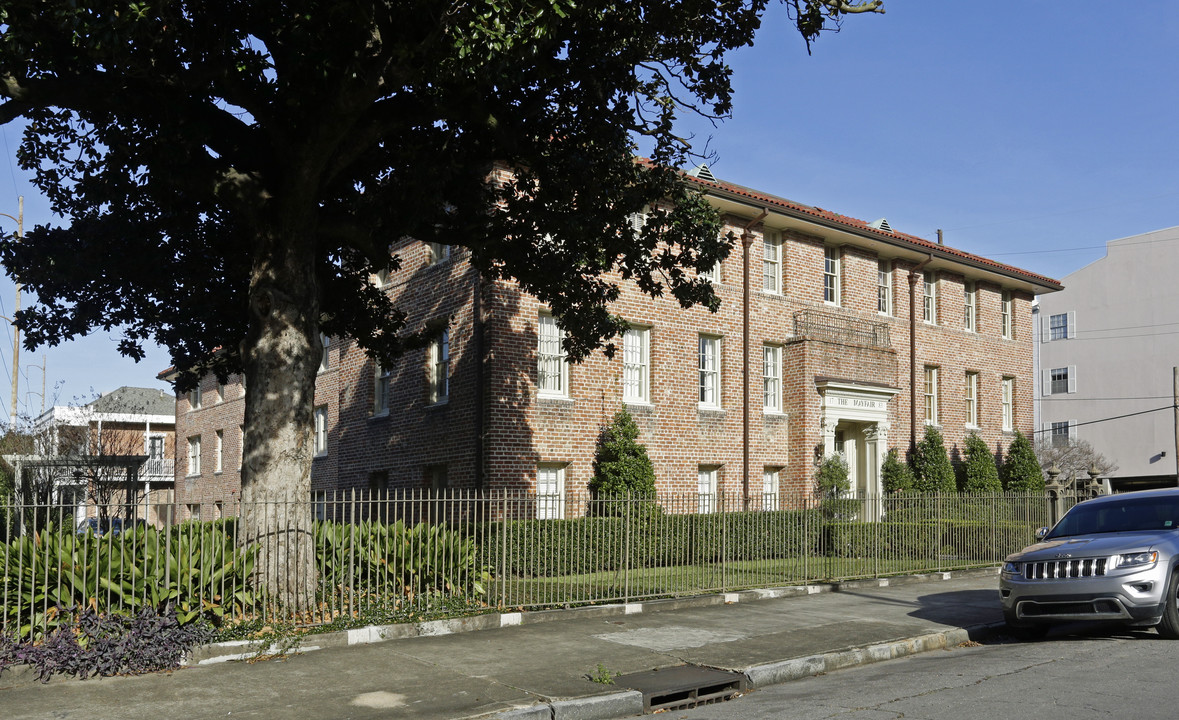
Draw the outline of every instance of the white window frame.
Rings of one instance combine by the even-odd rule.
[[[1013,339],[1013,304],[1011,291],[1003,290],[1001,293],[1001,336],[1005,339]]]
[[[964,329],[969,332],[977,332],[977,287],[975,282],[971,281],[967,281],[964,285]]]
[[[892,261],[887,259],[880,259],[878,262],[878,314],[888,316],[892,316],[894,312],[893,301],[893,268]]]
[[[762,509],[766,511],[775,511],[780,509],[780,468],[776,467],[764,467],[763,472],[762,495]]]
[[[451,256],[451,246],[443,243],[427,241],[425,244],[427,248],[428,266],[438,265],[449,260]]]
[[[698,497],[697,512],[703,514],[716,512],[718,508],[717,495],[719,465],[699,465],[698,470],[697,497]]]
[[[568,366],[563,346],[565,334],[551,313],[540,311],[538,315],[537,334],[537,392],[540,397],[569,397]]]
[[[635,404],[651,404],[650,386],[650,328],[632,327],[625,331],[623,338],[623,402]]]
[[[325,404],[314,409],[314,457],[323,457],[328,454],[327,437],[328,413],[328,409]]]
[[[1001,427],[1003,431],[1012,431],[1014,427],[1014,387],[1015,377],[1005,376],[1001,380],[1001,409],[1002,407]]]
[[[192,477],[201,475],[201,435],[187,437],[188,451],[188,457],[187,476]]]
[[[1075,439],[1074,429],[1075,425],[1075,421],[1058,421],[1049,423],[1048,422],[1047,427],[1050,445],[1053,447],[1067,447],[1071,445]],[[1063,427],[1064,432],[1060,433],[1056,432]],[[1064,443],[1059,443],[1059,439],[1063,437]]]
[[[223,472],[223,457],[224,439],[223,430],[215,430],[215,437],[214,474],[219,474]]]
[[[389,396],[391,381],[391,373],[388,369],[383,367],[379,362],[374,362],[373,417],[389,415]]]
[[[187,506],[190,521],[201,522],[201,503],[188,503]]]
[[[837,306],[841,305],[841,269],[840,248],[833,246],[824,246],[823,285],[823,299],[826,304]]]
[[[763,291],[772,294],[778,295],[782,294],[782,240],[781,235],[777,230],[764,229],[763,234]]]
[[[938,280],[935,273],[931,271],[925,271],[923,274],[923,291],[922,295],[923,307],[923,322],[927,324],[937,325],[937,302]]]
[[[766,344],[763,347],[763,409],[766,414],[780,414],[782,410],[782,346]]]
[[[1048,342],[1076,338],[1076,314],[1074,310],[1060,313],[1054,313],[1043,318],[1042,335],[1042,342]],[[1060,324],[1054,325],[1054,321],[1059,318],[1063,319]]]
[[[723,262],[719,259],[711,269],[700,272],[699,277],[708,281],[713,284],[720,284],[722,281],[722,274]]]
[[[536,486],[536,519],[540,520],[551,519],[563,519],[565,515],[565,475],[566,465],[557,463],[539,463],[537,467]]]
[[[202,391],[200,385],[198,385],[189,391],[189,400],[190,410],[198,410],[202,408]]]
[[[1047,368],[1043,369],[1042,396],[1076,393],[1077,366],[1070,365],[1065,367]]]
[[[938,426],[938,366],[924,366],[924,386],[923,390],[924,402],[924,425]]]
[[[722,351],[722,338],[718,336],[699,334],[698,339],[698,376],[699,382],[698,407],[704,409],[720,409],[722,405],[721,389]]]
[[[978,392],[979,372],[965,371],[965,377],[964,398],[965,420],[965,426],[968,428],[978,428]]]
[[[318,372],[322,373],[330,368],[330,338],[321,332],[320,337],[322,348],[322,352],[321,361]]]
[[[448,402],[449,392],[450,354],[449,328],[442,328],[430,342],[429,351],[429,401],[433,404],[442,404]]]

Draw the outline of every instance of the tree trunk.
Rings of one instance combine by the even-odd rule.
[[[249,294],[249,330],[241,348],[245,374],[245,406],[242,469],[242,542],[259,546],[255,572],[269,604],[278,603],[285,614],[306,612],[313,607],[317,583],[310,498],[315,380],[322,350],[318,335],[319,309],[312,223],[308,212],[281,214],[278,226],[263,230],[255,256]]]

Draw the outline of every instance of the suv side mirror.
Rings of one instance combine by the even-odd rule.
[[[1049,532],[1051,528],[1045,527],[1040,527],[1035,531],[1035,536],[1037,540],[1042,540]]]

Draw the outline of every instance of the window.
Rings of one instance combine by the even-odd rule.
[[[633,403],[650,403],[649,329],[641,328],[630,328],[623,335],[623,401]]]
[[[552,315],[543,312],[538,315],[538,391],[540,395],[563,397],[568,395],[568,368],[562,347],[563,333]]]
[[[438,491],[447,489],[449,485],[447,465],[445,464],[428,465],[425,470],[426,480],[430,489]]]
[[[721,338],[711,336],[699,335],[699,406],[703,408],[721,408],[720,375],[720,364]]]
[[[763,230],[763,288],[766,292],[778,294],[782,292],[781,259],[781,237],[776,231],[768,230]]]
[[[448,402],[449,386],[449,328],[443,328],[431,342],[429,349],[430,374],[429,379],[429,401],[436,404]]]
[[[322,491],[312,492],[313,519],[317,521],[323,521],[327,519],[328,493]]]
[[[327,442],[327,430],[328,412],[326,406],[321,406],[314,409],[314,453],[316,457],[326,456],[328,451]]]
[[[389,392],[391,381],[391,373],[379,363],[374,363],[374,397],[373,416],[387,415],[389,410]]]
[[[223,445],[224,441],[223,434],[223,430],[217,430],[215,433],[215,446],[214,469],[214,473],[221,473],[223,469]]]
[[[391,280],[391,270],[387,268],[383,268],[373,275],[373,282],[379,287],[384,287],[390,284]]]
[[[923,321],[929,324],[937,324],[936,291],[937,293],[937,283],[936,276],[931,272],[926,272],[922,274],[924,279],[923,286]]]
[[[1070,422],[1065,421],[1063,422],[1055,422],[1051,423],[1050,431],[1051,443],[1052,447],[1068,447],[1071,443]]]
[[[330,365],[330,338],[322,333],[320,335],[320,339],[322,346],[322,352],[321,363],[319,368],[319,372],[323,372],[329,369]]]
[[[225,396],[225,384],[219,381],[218,380],[216,388],[216,402],[220,403],[224,402]]]
[[[565,470],[564,465],[546,463],[537,465],[537,502],[536,515],[537,519],[559,519],[564,517],[564,492]]]
[[[924,370],[924,413],[925,424],[930,425],[938,425],[938,367],[926,366]]]
[[[967,427],[978,427],[978,372],[966,372],[965,377],[964,400],[965,418],[965,423]]]
[[[763,510],[771,511],[779,509],[779,477],[780,469],[776,467],[766,467],[763,472],[762,505]]]
[[[161,435],[153,435],[148,437],[148,455],[150,461],[159,462],[163,460],[165,455],[165,437]]]
[[[437,265],[449,259],[451,250],[450,245],[434,242],[426,242],[428,253],[428,265]]]
[[[1001,294],[1001,334],[1003,338],[1009,339],[1013,339],[1012,308],[1012,297],[1010,291],[1004,290]]]
[[[891,260],[878,260],[878,313],[884,315],[893,315],[893,309],[892,282],[893,277]]]
[[[717,480],[719,467],[711,465],[700,465],[698,469],[698,513],[710,513],[715,511],[717,507]]]
[[[1068,366],[1063,368],[1052,368],[1044,371],[1044,395],[1050,395],[1076,393],[1076,366]]]
[[[964,286],[964,329],[970,332],[977,332],[977,291],[975,283],[967,281]]]
[[[823,298],[826,303],[840,305],[840,268],[839,247],[826,246],[825,251],[823,285]]]
[[[187,506],[190,521],[201,522],[201,505],[198,503],[189,503]]]
[[[778,413],[782,412],[781,355],[781,346],[765,345],[763,349],[763,373],[764,411],[768,413]]]
[[[1001,381],[1002,425],[1002,430],[1007,431],[1011,431],[1014,426],[1014,378],[1010,377],[1004,377]]]
[[[707,280],[714,284],[720,284],[722,277],[722,261],[718,260],[710,270],[703,271],[699,273],[699,277]]]
[[[188,438],[188,470],[187,475],[194,476],[201,474],[200,462],[201,456],[201,437],[197,435]]]
[[[1046,334],[1047,336],[1046,340],[1051,341],[1061,340],[1076,337],[1075,318],[1075,312],[1069,312],[1050,315],[1047,322],[1048,326]]]
[[[190,410],[196,410],[202,408],[202,394],[200,386],[198,386],[189,391],[189,398]]]

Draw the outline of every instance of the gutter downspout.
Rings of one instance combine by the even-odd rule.
[[[750,228],[761,222],[769,213],[769,209],[763,209],[759,215],[744,226],[741,238],[743,249],[743,427],[743,510],[748,511],[750,507],[750,454],[749,450],[750,440],[749,414],[750,396],[750,294],[749,251],[754,240]]]
[[[930,254],[911,269],[908,278],[909,292],[910,378],[910,454],[916,450],[916,435],[917,417],[916,402],[917,397],[916,388],[916,327],[915,290],[918,279],[918,274],[935,258]]]

